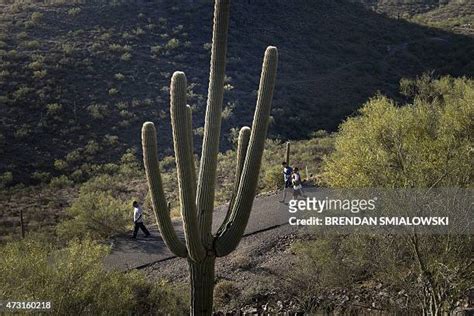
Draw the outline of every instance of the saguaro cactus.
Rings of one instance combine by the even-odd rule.
[[[267,130],[276,75],[278,54],[276,48],[271,46],[266,49],[264,57],[256,106],[252,127],[243,127],[239,134],[235,186],[226,216],[216,234],[212,234],[212,217],[214,202],[217,161],[220,136],[228,26],[230,0],[216,0],[214,10],[214,18],[209,88],[200,169],[197,178],[193,157],[191,110],[186,103],[186,78],[184,72],[174,72],[171,82],[171,116],[174,146],[177,166],[179,194],[185,241],[180,240],[173,228],[162,186],[157,151],[157,138],[154,123],[145,122],[142,129],[142,140],[145,168],[153,207],[161,234],[165,242],[173,253],[188,260],[191,280],[191,314],[196,315],[210,315],[212,311],[212,302],[214,283],[215,258],[227,255],[237,247],[241,239],[248,221],[256,189]]]
[[[285,160],[288,165],[290,164],[290,143],[289,140],[286,144],[286,155]]]

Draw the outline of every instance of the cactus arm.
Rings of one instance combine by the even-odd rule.
[[[171,105],[170,109],[177,169],[179,193],[181,207],[181,211],[188,255],[193,261],[198,262],[205,258],[206,252],[201,241],[197,218],[194,189],[194,185],[191,181],[196,177],[193,174],[194,168],[192,167],[193,163],[192,151],[190,151],[189,122],[188,112],[186,104],[186,78],[184,72],[175,72],[172,77],[170,94]]]
[[[245,230],[249,217],[255,195],[267,131],[276,76],[278,55],[276,47],[267,47],[265,54],[262,69],[256,108],[250,136],[250,141],[238,190],[232,210],[231,216],[229,220],[231,224],[215,239],[215,250],[217,256],[224,256],[228,254],[236,248]]]
[[[231,214],[232,209],[238,189],[243,168],[245,161],[246,156],[249,142],[251,130],[249,127],[245,126],[240,129],[238,141],[237,156],[237,161],[235,175],[234,186],[231,198],[226,216],[217,232],[217,236],[223,231],[228,224],[228,220]]]
[[[219,146],[221,123],[221,118],[224,87],[225,61],[227,46],[227,34],[229,22],[229,16],[230,0],[215,0],[214,17],[209,84],[207,106],[205,118],[205,125],[199,175],[197,193],[197,201],[199,225],[202,233],[202,240],[208,247],[212,242],[212,237],[211,233],[212,223],[212,216],[214,205],[216,173],[216,169]]]
[[[176,255],[180,257],[187,257],[187,252],[185,244],[178,238],[172,224],[169,212],[169,208],[167,204],[163,190],[161,177],[159,167],[157,152],[157,141],[156,130],[152,122],[144,122],[142,130],[142,140],[144,164],[148,184],[151,196],[152,205],[162,238],[170,250]]]
[[[195,197],[196,195],[196,172],[194,156],[194,151],[193,134],[192,115],[192,111],[191,107],[188,105],[186,106],[187,122],[187,126],[189,141],[188,141],[190,149],[188,150],[190,151],[192,160],[191,167],[192,168],[191,173],[192,178],[191,180],[194,193],[193,193]]]

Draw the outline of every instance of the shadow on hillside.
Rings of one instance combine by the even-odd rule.
[[[5,81],[3,87],[12,98],[21,91],[30,97],[0,108],[6,131],[1,131],[6,139],[0,171],[14,170],[16,182],[28,179],[34,171],[51,171],[54,159],[63,159],[74,150],[86,147],[90,140],[100,141],[110,135],[118,136],[120,144],[98,152],[70,166],[72,170],[85,162],[116,162],[126,148],[135,147],[140,151],[140,131],[143,121],[155,121],[159,135],[160,157],[173,154],[169,116],[169,76],[176,70],[185,71],[193,92],[188,101],[195,109],[193,123],[195,128],[203,127],[209,74],[209,50],[207,46],[211,39],[213,10],[211,1],[130,1],[112,6],[96,0],[76,5],[83,11],[72,18],[68,5],[46,8],[41,26],[28,31],[31,39],[38,39],[48,53],[48,80],[32,80],[30,68],[21,66],[30,62],[30,51],[19,44],[21,40],[13,37],[7,44],[24,59],[18,62],[19,81]],[[222,124],[222,151],[232,147],[228,138],[230,128],[251,124],[256,98],[263,54],[266,46],[275,44],[279,49],[279,67],[272,114],[274,120],[270,130],[270,137],[286,139],[308,138],[314,130],[325,129],[333,132],[347,116],[352,115],[369,98],[380,92],[401,101],[398,89],[400,78],[413,78],[429,70],[438,75],[474,76],[474,39],[414,24],[377,14],[347,0],[276,0],[268,1],[232,0],[231,5],[227,73],[232,88],[225,92],[224,106],[233,106],[232,113]],[[49,119],[44,108],[49,103],[60,103],[64,111],[59,119]],[[174,38],[179,38],[179,46],[156,57],[151,48],[164,48]],[[114,45],[132,50],[130,55],[114,52]],[[30,12],[25,11],[11,17],[29,19]],[[196,153],[200,153],[201,137],[195,136]],[[17,141],[15,133],[28,136]],[[18,25],[15,32],[22,35],[23,29]],[[23,90],[16,91],[18,83],[24,84]],[[125,80],[117,80],[115,75],[124,75]],[[19,117],[24,124],[18,128]],[[101,115],[101,108],[109,112]],[[29,92],[26,86],[36,88]],[[44,97],[39,99],[33,91]],[[97,118],[91,116],[95,109]],[[65,53],[69,48],[73,53]]]
[[[240,58],[239,62],[229,64],[227,73],[235,79],[236,89],[243,100],[249,91],[239,89],[249,77],[255,78],[252,83],[256,87],[262,55],[265,46],[272,44],[278,46],[280,55],[278,79],[273,112],[275,123],[272,128],[273,135],[285,138],[300,138],[317,129],[335,130],[338,124],[378,91],[401,100],[397,92],[400,79],[406,77],[413,78],[427,71],[434,71],[436,75],[474,76],[474,39],[386,17],[370,11],[359,5],[344,1],[322,0],[318,1],[298,0],[293,2],[281,1],[257,1],[233,2],[228,56]],[[243,123],[250,122],[251,116],[249,112]],[[239,75],[244,69],[248,75]],[[255,104],[249,99],[250,105]]]

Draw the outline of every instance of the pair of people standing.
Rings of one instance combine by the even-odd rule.
[[[296,166],[294,169],[285,162],[282,163],[283,170],[283,174],[285,185],[283,191],[283,199],[281,202],[285,202],[288,189],[291,188],[293,189],[293,198],[295,199],[299,197],[297,196],[304,196],[304,193],[302,189],[302,184],[301,177],[299,173],[299,170]]]

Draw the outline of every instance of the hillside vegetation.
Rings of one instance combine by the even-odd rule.
[[[6,241],[18,239],[20,235],[20,210],[23,214],[25,231],[27,235],[37,232],[42,234],[50,241],[63,243],[71,239],[88,237],[98,240],[103,240],[111,236],[128,232],[131,228],[131,204],[134,199],[143,202],[149,223],[154,222],[148,189],[142,164],[131,154],[126,154],[118,164],[95,165],[93,176],[84,183],[76,183],[64,177],[55,178],[52,182],[26,187],[18,186],[0,190],[0,201],[5,207],[0,210],[0,240]],[[291,143],[291,165],[300,167],[302,176],[312,182],[317,182],[323,157],[333,149],[333,138],[323,131],[312,133],[312,138],[308,140],[295,141]],[[276,141],[268,140],[265,147],[258,187],[258,193],[272,192],[282,186],[281,163],[285,158],[285,144]],[[229,150],[218,155],[216,206],[229,202],[232,191],[235,171],[236,155],[235,150]],[[176,168],[174,156],[167,156],[160,161],[165,194],[172,207],[172,216],[180,217]],[[95,229],[98,225],[102,226],[100,230]]]
[[[0,185],[30,184],[67,181],[84,182],[96,173],[96,164],[119,163],[121,156],[132,154],[140,155],[140,128],[144,121],[153,120],[158,128],[161,158],[172,154],[169,114],[169,82],[172,71],[183,70],[188,74],[188,100],[194,111],[195,145],[200,146],[207,92],[212,4],[208,1],[110,1],[54,1],[44,2],[3,0],[1,6],[0,29]],[[474,42],[472,38],[426,27],[378,14],[350,1],[307,1],[299,0],[290,4],[285,1],[233,1],[225,94],[222,151],[231,148],[235,129],[250,122],[254,107],[260,66],[264,48],[269,44],[278,45],[280,53],[280,63],[269,137],[276,139],[296,139],[309,138],[312,132],[320,129],[334,131],[340,122],[378,91],[399,100],[405,99],[398,92],[398,82],[403,77],[413,78],[425,71],[433,70],[437,74],[474,75]]]
[[[377,12],[382,13],[395,18],[401,18],[425,25],[432,26],[462,34],[470,35],[474,35],[474,2],[467,0],[352,0],[358,2],[371,9]]]
[[[424,76],[415,81],[402,81],[401,92],[413,97],[412,101],[400,107],[385,96],[374,97],[363,106],[358,116],[349,119],[341,125],[335,140],[335,149],[324,161],[322,178],[328,187],[339,188],[395,188],[422,189],[425,194],[432,188],[472,188],[474,175],[472,165],[472,146],[474,135],[474,81],[463,78],[458,79],[447,77],[437,80]],[[343,309],[347,306],[335,306],[331,290],[343,288],[345,294],[370,289],[377,295],[385,288],[391,293],[379,308],[410,315],[441,315],[451,313],[457,308],[469,306],[469,292],[474,279],[473,260],[468,254],[472,252],[473,236],[452,227],[445,234],[421,233],[415,229],[396,233],[373,234],[353,232],[348,234],[316,233],[315,240],[302,242],[295,246],[300,262],[286,276],[303,289],[296,295],[306,306],[308,312],[315,312],[327,306],[333,309]],[[469,204],[458,203],[462,195],[452,191],[436,206],[446,212],[469,213]],[[426,203],[417,202],[417,214],[423,214]],[[469,221],[469,214],[464,220]],[[350,306],[350,299],[345,302]]]

